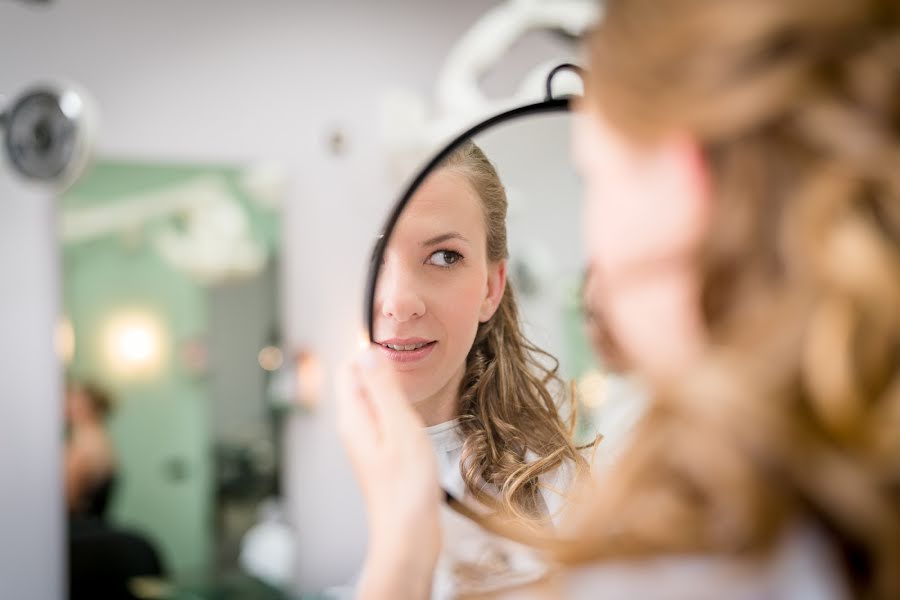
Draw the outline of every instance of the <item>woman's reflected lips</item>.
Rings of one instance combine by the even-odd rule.
[[[438,341],[415,337],[417,338],[393,338],[377,341],[378,348],[391,360],[400,363],[413,363],[424,359],[432,352]],[[402,347],[416,346],[415,348],[407,350]]]

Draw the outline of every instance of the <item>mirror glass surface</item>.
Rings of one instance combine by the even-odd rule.
[[[516,300],[521,331],[533,344],[559,362],[559,375],[565,383],[593,377],[605,361],[591,348],[591,327],[582,300],[588,265],[581,238],[581,182],[573,167],[570,154],[571,114],[564,107],[557,111],[525,115],[497,123],[462,144],[475,144],[497,177],[450,177],[448,173],[470,173],[483,167],[472,153],[457,150],[425,176],[382,241],[386,256],[396,255],[402,245],[408,261],[417,245],[437,236],[460,232],[472,256],[458,259],[456,241],[426,247],[430,250],[450,250],[449,254],[432,257],[430,253],[415,258],[446,267],[443,280],[423,269],[417,274],[392,272],[389,261],[375,259],[371,267],[378,270],[374,297],[370,298],[376,343],[392,339],[402,342],[423,343],[461,329],[471,329],[473,312],[452,273],[473,267],[472,260],[485,261],[488,249],[471,246],[487,246],[485,240],[470,240],[479,205],[472,198],[472,181],[499,182],[506,197],[507,283]],[[436,345],[394,355],[404,372],[413,372],[421,358],[421,365],[444,362],[439,339]],[[578,397],[586,403],[577,435],[581,440],[592,437],[591,406],[599,403],[593,396],[599,391],[580,387]],[[436,331],[430,333],[427,321],[421,329],[415,325],[417,311],[445,312],[437,315]],[[457,308],[467,307],[469,320],[442,307],[446,303]],[[389,317],[394,308],[404,314]],[[483,228],[478,235],[487,236]]]

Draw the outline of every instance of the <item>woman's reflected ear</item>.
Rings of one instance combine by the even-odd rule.
[[[508,261],[505,259],[489,265],[487,287],[487,295],[482,306],[482,310],[479,319],[482,323],[488,321],[494,314],[499,306],[505,292],[507,280],[506,274]]]

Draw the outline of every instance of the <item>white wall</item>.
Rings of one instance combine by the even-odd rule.
[[[61,598],[63,587],[63,508],[62,465],[62,413],[60,371],[53,349],[53,332],[58,310],[58,267],[55,250],[52,201],[46,192],[22,184],[7,173],[0,173],[0,353],[0,483],[0,598]]]
[[[179,1],[95,0],[60,0],[47,8],[27,8],[11,2],[0,2],[0,93],[12,94],[34,79],[64,77],[76,81],[95,96],[101,116],[98,152],[107,157],[205,161],[276,161],[288,168],[293,184],[285,212],[285,244],[282,274],[285,338],[295,347],[308,347],[321,355],[330,369],[346,358],[361,328],[363,268],[374,234],[396,191],[388,180],[378,138],[377,96],[388,84],[399,84],[428,94],[444,55],[458,36],[494,1],[490,0],[368,1],[210,0]],[[296,417],[289,426],[286,483],[299,542],[298,589],[308,591],[349,578],[356,570],[365,548],[364,520],[358,495],[334,433],[330,385],[318,415]],[[526,68],[511,68],[508,82],[500,75],[489,78],[490,89],[503,93]],[[330,155],[327,139],[338,128],[348,141],[345,155]],[[524,66],[540,49],[517,58]]]

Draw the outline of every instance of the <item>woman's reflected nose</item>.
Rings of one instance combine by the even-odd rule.
[[[410,268],[395,257],[386,257],[379,278],[376,296],[376,301],[380,306],[380,314],[384,317],[403,323],[420,317],[425,314],[425,302],[418,290],[414,276]]]

